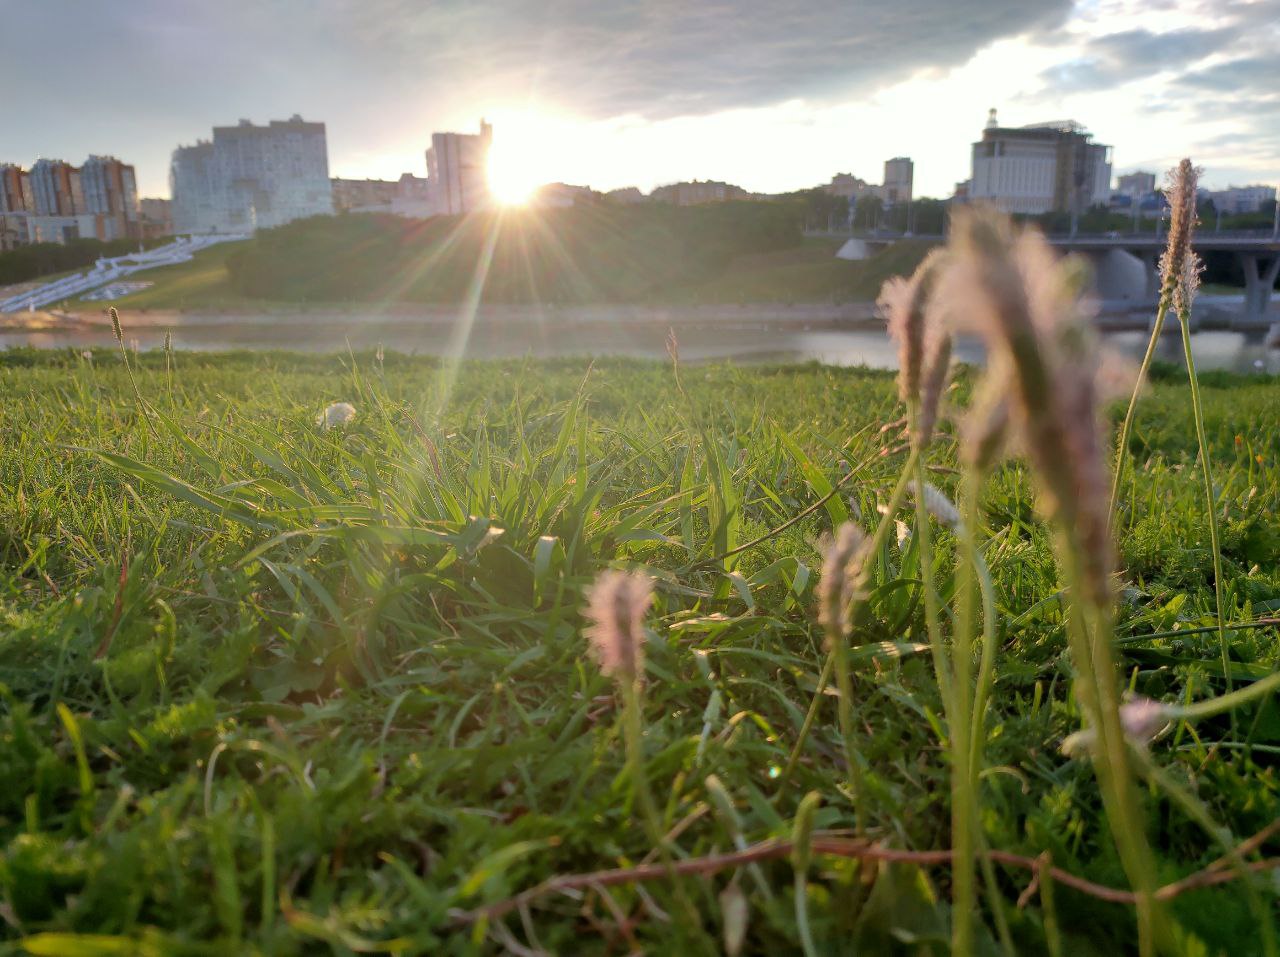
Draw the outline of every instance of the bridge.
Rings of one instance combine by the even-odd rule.
[[[1098,295],[1108,309],[1129,311],[1156,306],[1159,292],[1159,260],[1166,246],[1166,236],[1154,233],[1047,235],[1048,242],[1060,250],[1084,255],[1093,262]],[[1275,327],[1280,332],[1280,315],[1271,314],[1273,291],[1280,273],[1280,231],[1250,231],[1200,232],[1193,237],[1193,248],[1200,253],[1215,251],[1233,254],[1240,261],[1246,284],[1242,307],[1229,315],[1228,325],[1233,329],[1245,330]],[[905,238],[940,243],[945,241],[945,236],[904,234],[877,231],[861,236],[851,236],[847,233],[823,233],[819,235],[849,239],[860,245],[862,252],[844,258],[861,258]]]
[[[1265,328],[1273,322],[1269,312],[1273,291],[1280,273],[1280,235],[1273,233],[1199,233],[1193,237],[1193,248],[1200,253],[1214,251],[1232,253],[1241,264],[1246,283],[1243,308],[1232,320],[1232,328]],[[1113,253],[1127,254],[1141,262],[1144,279],[1142,296],[1135,306],[1156,303],[1159,291],[1158,263],[1165,247],[1165,238],[1148,234],[1077,236],[1052,236],[1047,238],[1059,249],[1082,254],[1093,260],[1098,277],[1100,295],[1106,296],[1108,257]]]

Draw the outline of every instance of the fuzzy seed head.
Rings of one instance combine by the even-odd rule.
[[[585,616],[590,622],[586,634],[602,672],[620,681],[642,680],[644,664],[644,619],[653,599],[653,580],[645,574],[610,569],[601,573],[589,590]]]
[[[1113,560],[1109,528],[1109,477],[1106,448],[1101,433],[1097,342],[1079,299],[1085,275],[1080,264],[1057,260],[1043,237],[1031,231],[1015,237],[1007,219],[992,212],[974,209],[961,211],[955,219],[956,265],[942,286],[962,326],[982,334],[989,348],[992,395],[1006,395],[1011,431],[1029,457],[1037,475],[1042,510],[1071,539],[1080,558],[1091,599],[1100,604],[1110,603]],[[988,462],[1000,419],[988,398],[983,419],[966,429],[981,439],[982,448],[969,454]]]
[[[172,339],[172,335],[171,331],[166,331],[163,342],[163,348],[164,352],[169,353],[173,352]]]
[[[1175,715],[1174,710],[1164,703],[1139,695],[1131,695],[1119,708],[1120,726],[1125,737],[1134,747],[1145,747],[1168,725]],[[1095,748],[1097,741],[1096,729],[1086,728],[1067,737],[1062,744],[1062,751],[1070,757]]]
[[[115,307],[109,307],[109,316],[111,321],[113,334],[118,344],[124,346],[124,340],[121,323],[118,312]]]
[[[356,415],[356,409],[352,404],[345,402],[337,402],[331,404],[321,411],[317,417],[317,423],[325,430],[343,427],[352,421]]]
[[[926,312],[943,259],[943,254],[936,250],[925,258],[910,279],[895,276],[884,284],[877,304],[886,320],[890,336],[897,341],[899,348],[899,391],[902,401],[909,403],[919,398],[925,349]]]
[[[919,420],[917,441],[920,448],[930,445],[937,420],[942,396],[945,391],[950,374],[950,364],[953,342],[951,334],[932,322],[926,336],[926,348],[921,383]]]
[[[829,644],[842,640],[852,626],[851,615],[853,601],[863,585],[863,558],[866,539],[861,529],[852,522],[845,522],[836,531],[835,535],[819,544],[824,559],[818,589],[818,620],[827,635]]]
[[[913,495],[918,495],[922,498],[926,511],[940,524],[954,531],[960,530],[961,518],[957,508],[947,495],[931,484],[925,482],[922,491],[916,483],[912,481],[911,488]]]
[[[1166,197],[1170,205],[1170,221],[1166,247],[1160,262],[1163,294],[1173,297],[1175,308],[1190,307],[1190,295],[1198,282],[1199,268],[1191,247],[1194,230],[1197,222],[1196,199],[1198,178],[1201,170],[1193,165],[1190,159],[1184,159],[1167,174]]]

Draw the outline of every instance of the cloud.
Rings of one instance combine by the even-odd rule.
[[[1239,38],[1241,29],[1235,25],[1213,29],[1180,29],[1157,33],[1142,28],[1101,35],[1087,42],[1083,55],[1045,70],[1042,77],[1051,88],[1060,93],[1084,92],[1107,89],[1124,83],[1173,71],[1182,71],[1188,66],[1204,60]]]
[[[1260,94],[1264,95],[1275,91],[1275,85],[1280,79],[1280,50],[1267,55],[1246,57],[1222,62],[1205,69],[1182,74],[1176,82],[1182,86],[1218,92],[1242,93],[1245,101]]]
[[[171,71],[177,88],[216,103],[218,86],[228,87],[228,99],[254,84],[367,92],[371,97],[403,95],[448,99],[455,88],[497,97],[532,93],[594,116],[630,114],[658,118],[813,97],[866,92],[922,69],[954,67],[997,38],[1053,28],[1068,17],[1072,0],[902,0],[889,4],[857,0],[705,0],[610,0],[437,0],[224,0],[211,4],[180,0],[134,0],[126,5],[37,0],[8,11],[0,52],[21,75],[49,75],[54,89],[101,87],[138,91],[140,83],[121,74],[144,75],[150,81]],[[50,71],[47,58],[51,48],[67,52]]]

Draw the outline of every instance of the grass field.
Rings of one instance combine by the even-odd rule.
[[[823,704],[793,779],[779,782],[822,664],[822,638],[813,616],[818,536],[849,516],[870,523],[901,465],[894,384],[888,374],[823,368],[683,367],[683,397],[668,365],[615,362],[465,364],[454,376],[427,359],[274,355],[146,355],[136,362],[137,389],[155,411],[143,418],[118,352],[0,355],[0,910],[0,950],[63,955],[552,952],[707,952],[745,921],[746,953],[793,953],[800,945],[786,857],[711,876],[545,895],[491,923],[463,916],[553,876],[657,860],[633,805],[611,685],[585,652],[582,592],[604,567],[642,567],[656,578],[644,716],[646,772],[679,855],[703,855],[790,833],[799,800],[811,789],[823,798],[813,824],[825,832],[854,826],[891,848],[925,850],[949,846],[947,754],[923,623],[912,516],[879,553],[851,655],[862,780],[857,806],[844,771],[834,698]],[[987,487],[982,520],[1002,622],[982,779],[985,841],[1105,885],[1125,886],[1088,765],[1058,752],[1078,723],[1051,540],[1034,514],[1024,468],[1009,464]],[[1142,401],[1133,446],[1139,478],[1123,509],[1120,645],[1133,688],[1172,699],[1220,690],[1224,674],[1211,622],[1213,598],[1185,388],[1171,374]],[[1221,502],[1229,621],[1247,621],[1280,610],[1280,382],[1204,376],[1204,401]],[[948,934],[949,870],[815,856],[805,894],[816,952],[925,953]],[[1272,705],[1178,729],[1152,746],[1159,763],[1241,837],[1276,819],[1280,716]],[[1095,901],[1062,885],[1016,906],[1030,874],[999,867],[984,923],[998,910],[1019,953],[1040,953],[1053,933],[1069,955],[1130,952],[1133,908]],[[1169,909],[1188,954],[1256,953],[1259,930],[1238,883],[1178,896]],[[1153,793],[1145,806],[1162,882],[1192,872],[1221,853],[1179,806]],[[1275,628],[1228,631],[1236,687],[1277,667]],[[353,402],[359,413],[347,429],[318,430],[316,414],[335,399]],[[768,534],[822,498],[853,464],[856,480],[798,523]],[[936,459],[933,482],[949,488],[950,439]]]

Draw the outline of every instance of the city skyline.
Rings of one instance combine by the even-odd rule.
[[[1267,81],[1280,70],[1280,0],[1170,1],[1156,7],[1114,0],[907,1],[889,8],[819,1],[782,13],[755,1],[609,12],[568,0],[535,21],[527,5],[502,0],[421,8],[404,0],[318,0],[301,21],[284,1],[183,8],[142,0],[124,8],[21,0],[9,10],[0,44],[0,80],[25,95],[7,109],[2,161],[100,152],[126,156],[137,166],[140,195],[167,195],[168,157],[174,147],[241,118],[303,114],[328,124],[333,176],[391,178],[424,171],[423,152],[432,130],[469,129],[480,114],[495,124],[495,155],[517,155],[533,180],[579,183],[603,190],[695,179],[723,179],[753,191],[776,192],[824,183],[835,170],[873,177],[885,155],[911,155],[917,163],[916,195],[946,196],[968,174],[970,142],[992,106],[1010,126],[1074,117],[1115,150],[1115,170],[1164,169],[1185,153],[1207,168],[1210,186],[1280,179],[1280,96]],[[56,72],[39,67],[51,48],[67,53]]]

